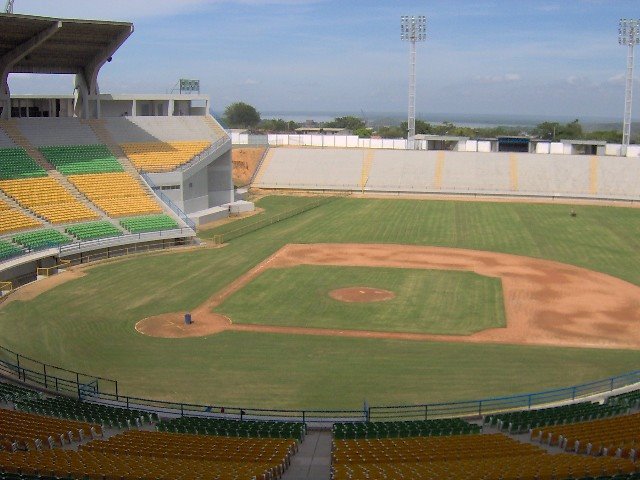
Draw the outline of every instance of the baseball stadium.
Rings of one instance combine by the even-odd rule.
[[[292,134],[266,136],[262,146],[249,145],[245,133],[229,132],[210,114],[210,100],[186,81],[181,93],[134,95],[100,93],[99,70],[114,59],[134,31],[133,23],[0,13],[0,479],[486,479],[639,479],[640,407],[640,147],[580,141],[536,142],[520,138],[478,139],[428,136],[414,140],[362,139],[352,135]],[[15,73],[75,75],[72,95],[11,95],[7,78]],[[233,186],[239,174],[245,175],[244,189]]]

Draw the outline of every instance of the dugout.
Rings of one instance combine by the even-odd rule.
[[[606,141],[588,140],[560,140],[564,147],[565,152],[575,155],[605,155],[606,145]]]
[[[525,153],[529,153],[531,146],[531,140],[527,137],[506,136],[502,137],[498,137],[497,140],[498,147],[497,148],[499,152],[508,152]]]
[[[470,138],[466,137],[443,135],[425,135],[419,134],[414,137],[416,142],[422,146],[427,150],[434,151],[456,151],[465,150],[460,146],[462,145],[466,146],[466,141]]]

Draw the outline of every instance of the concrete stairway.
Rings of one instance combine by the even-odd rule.
[[[133,176],[134,178],[139,179],[139,172],[126,155],[120,146],[113,138],[106,127],[104,120],[96,119],[92,119],[90,120],[83,120],[92,130],[98,138],[111,152],[116,158],[125,171]],[[153,196],[153,192],[150,190],[145,182],[139,181],[142,189],[148,194]]]
[[[330,478],[331,456],[331,431],[312,431],[308,432],[296,455],[292,458],[291,465],[287,471],[282,475],[282,480],[327,480]]]
[[[32,145],[24,135],[20,131],[18,127],[14,122],[8,121],[1,121],[0,126],[11,140],[18,146],[23,148],[35,162],[47,171],[55,170],[55,167],[49,163],[38,149]]]
[[[31,144],[25,136],[21,133],[16,124],[10,121],[4,121],[1,126],[5,132],[14,143],[22,148],[42,167],[48,171],[48,175],[58,181],[65,189],[71,193],[74,198],[98,215],[100,220],[107,220],[122,230],[119,224],[109,217],[83,195],[77,189],[65,176],[60,173],[49,163],[38,149]],[[50,224],[42,219],[34,215],[30,210],[20,207],[18,203],[11,199],[10,204],[18,208],[25,213],[42,222],[46,225],[64,231],[64,226]],[[6,198],[10,198],[5,195]]]
[[[205,117],[205,123],[207,123],[216,133],[217,138],[221,138],[227,135],[226,131],[222,128],[214,118],[207,114]]]
[[[66,177],[56,170],[51,170],[48,175],[54,178],[70,192],[74,198],[101,217],[97,220],[104,220],[108,221],[123,231],[119,224],[115,220],[108,216],[94,204],[83,194],[77,189],[73,183],[69,181]]]
[[[269,148],[267,152],[259,166],[257,167],[257,171],[252,182],[251,186],[256,186],[259,188],[262,177],[264,173],[268,168],[271,162],[274,155],[274,149]]]

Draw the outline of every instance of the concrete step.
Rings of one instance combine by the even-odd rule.
[[[29,142],[27,138],[22,134],[16,124],[10,121],[6,121],[2,123],[2,128],[9,138],[17,145],[25,150],[36,162],[39,165],[47,171],[53,170],[56,168],[49,163],[39,150]]]
[[[50,176],[58,181],[66,189],[71,193],[74,198],[91,210],[100,216],[99,220],[110,220],[110,218],[75,187],[75,185],[59,172],[54,170],[49,172]]]
[[[281,480],[326,480],[330,478],[331,448],[331,442],[332,440],[330,431],[312,431],[308,432],[297,453],[292,458],[291,465],[284,473]]]

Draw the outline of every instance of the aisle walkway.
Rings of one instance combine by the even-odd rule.
[[[290,467],[284,474],[282,480],[328,480],[330,476],[331,431],[312,431],[307,434],[304,441],[300,447],[299,452],[294,456]]]

